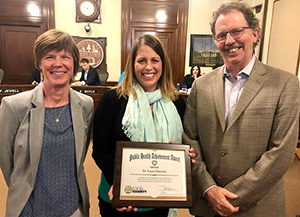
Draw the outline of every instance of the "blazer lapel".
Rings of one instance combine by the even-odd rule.
[[[217,73],[211,87],[213,95],[213,99],[215,104],[216,109],[220,124],[221,124],[222,130],[224,133],[226,128],[225,115],[225,110],[224,91],[224,83],[223,79],[224,75],[223,74],[224,68],[222,67]]]
[[[30,147],[30,153],[32,173],[33,177],[36,177],[37,170],[38,168],[43,139],[44,119],[44,113],[45,111],[43,95],[43,85],[38,85],[35,89],[33,93],[32,103],[33,107],[30,111],[30,133],[29,137]],[[77,96],[71,88],[70,93],[71,112],[73,119],[74,135],[75,139],[76,159],[77,169],[81,161],[83,146],[85,137],[84,134],[84,130],[82,130],[82,126],[84,126],[82,115],[82,108],[80,104]]]
[[[44,120],[44,115],[45,107],[44,109],[43,89],[43,85],[38,85],[33,91],[32,104],[33,108],[30,111],[30,129],[29,136],[30,154],[32,174],[33,179],[35,179],[39,163],[40,156],[42,145],[43,138]]]
[[[74,90],[70,89],[70,95],[71,111],[73,126],[75,140],[76,160],[77,167],[78,169],[81,161],[84,145],[82,144],[85,144],[85,137],[83,128],[84,124],[82,113],[82,107],[80,104],[79,98],[78,97],[74,92]]]
[[[247,82],[246,83],[240,99],[239,99],[231,118],[228,123],[227,130],[231,127],[240,116],[250,103],[256,96],[262,87],[265,81],[263,74],[267,73],[266,72],[265,68],[262,63],[260,63],[257,59],[256,61]]]

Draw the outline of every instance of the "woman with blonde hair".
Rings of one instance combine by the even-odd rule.
[[[96,163],[102,172],[101,180],[99,188],[99,202],[100,212],[102,217],[115,216],[141,216],[145,217],[147,216],[164,217],[168,216],[168,208],[157,209],[124,207],[117,210],[111,207],[112,192],[110,190],[113,183],[116,141],[120,140],[149,142],[174,143],[181,143],[181,139],[183,131],[182,121],[185,109],[185,101],[176,95],[175,88],[172,78],[172,73],[168,56],[161,43],[155,36],[149,35],[143,35],[133,44],[128,57],[125,70],[125,76],[119,87],[105,92],[97,109],[96,110],[94,120],[93,157]],[[138,212],[130,212],[132,209]]]

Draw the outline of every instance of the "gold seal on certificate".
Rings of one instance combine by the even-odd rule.
[[[192,189],[191,182],[191,164],[189,154],[189,145],[179,144],[137,142],[117,141],[114,181],[114,188],[113,207],[119,207],[131,205],[138,207],[190,207],[192,204],[192,198],[191,193]]]

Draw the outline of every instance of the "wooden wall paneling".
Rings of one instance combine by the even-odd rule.
[[[0,26],[1,36],[1,55],[1,65],[5,72],[3,83],[8,84],[25,84],[29,81],[33,67],[34,63],[33,58],[33,46],[36,39],[41,32],[41,30],[39,27],[19,26]]]
[[[102,95],[103,97],[104,92],[114,87],[109,85],[105,85],[103,86],[72,86],[72,90],[73,89],[84,94],[88,95],[92,97],[94,102],[94,109],[96,109],[99,102],[100,102]],[[36,86],[34,85],[15,84],[13,85],[0,85],[0,104],[3,97],[13,95],[22,92],[30,90],[34,88]]]
[[[54,0],[41,0],[44,2],[43,5],[43,14],[45,26],[45,31],[51,29],[55,28],[55,15],[54,4]]]
[[[132,44],[131,33],[130,19],[129,10],[130,6],[130,1],[128,0],[122,0],[121,9],[121,65],[120,74],[124,71],[126,63],[128,53]]]
[[[177,71],[176,70],[176,68],[174,69],[174,66],[176,66],[176,46],[173,45],[176,43],[176,32],[174,32],[174,29],[161,29],[161,31],[157,31],[159,30],[155,28],[139,28],[141,27],[135,28],[133,26],[132,31],[132,38],[136,39],[137,38],[145,34],[152,34],[156,35],[159,38],[167,52],[169,56],[171,65],[173,70]],[[177,73],[174,73],[174,78],[176,74]]]
[[[0,0],[0,25],[10,25],[43,26],[47,30],[55,27],[55,23],[54,0]]]
[[[180,1],[176,0],[162,1],[152,1],[142,0],[144,4],[141,4],[140,0],[131,0],[130,8],[131,22],[138,23],[148,23],[152,25],[154,24],[157,25],[161,26],[176,25],[178,24],[178,7],[180,7]],[[163,11],[167,15],[165,20],[158,20],[156,16],[159,10]]]
[[[5,74],[3,83],[8,84],[24,84],[28,82],[28,80],[31,75],[31,71],[34,67],[33,58],[33,52],[32,50],[35,39],[42,33],[50,29],[55,27],[54,14],[54,0],[0,0],[0,68],[4,68]]]
[[[187,18],[188,16],[188,0],[155,0],[151,1],[147,0],[122,0],[122,41],[121,50],[122,67],[121,71],[124,70],[128,53],[135,39],[144,34],[154,34],[161,40],[169,55],[173,71],[174,82],[177,83],[182,81],[184,74],[185,53],[186,45]],[[157,20],[157,11],[162,11],[166,16],[166,20]]]

